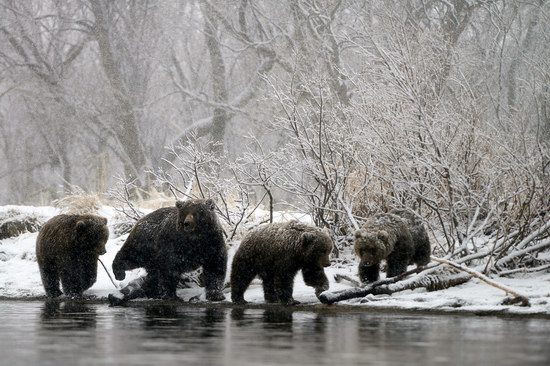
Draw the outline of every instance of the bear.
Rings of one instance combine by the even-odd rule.
[[[305,284],[315,288],[316,297],[329,288],[329,283],[323,269],[331,264],[329,256],[333,248],[333,242],[328,232],[312,226],[295,221],[285,223],[274,223],[261,226],[249,232],[243,239],[233,258],[230,277],[232,302],[245,304],[244,293],[255,276],[259,276],[263,283],[264,298],[267,303],[274,303],[278,302],[289,305],[300,303],[293,299],[293,289],[294,277],[301,269]]]
[[[146,269],[147,275],[139,286],[146,297],[155,298],[177,299],[176,290],[182,273],[190,272],[202,267],[205,286],[206,299],[210,301],[223,301],[225,297],[222,292],[227,268],[227,251],[224,238],[224,232],[215,212],[216,206],[212,199],[192,199],[184,201],[177,201],[175,206],[162,208],[156,210],[138,220],[130,232],[124,244],[115,257],[112,267],[116,279],[120,281],[125,278],[125,271],[141,267]],[[138,295],[126,294],[132,298]]]
[[[105,246],[109,236],[107,218],[90,214],[82,215],[73,215],[61,214],[49,219],[39,232],[36,242],[36,256],[42,281],[47,297],[54,298],[64,294],[69,297],[81,297],[83,292],[88,289],[95,283],[97,276],[98,257],[106,253]],[[59,287],[60,280],[63,292]]]
[[[395,210],[389,213],[382,213],[369,218],[355,234],[354,250],[360,261],[358,271],[361,282],[373,282],[379,280],[380,262],[386,259],[387,267],[387,277],[393,277],[404,273],[410,264],[421,266],[429,264],[431,251],[428,235],[421,221],[411,212],[407,210]]]
[[[409,228],[414,245],[414,252],[411,264],[415,264],[418,266],[424,266],[430,262],[431,248],[429,237],[425,227],[419,216],[409,209],[394,209],[390,211],[390,213],[398,216],[405,220]]]

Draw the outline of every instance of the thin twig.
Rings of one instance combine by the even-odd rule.
[[[98,257],[98,261],[100,262],[108,276],[110,280],[116,289],[118,290],[119,288],[112,278],[109,272],[103,262]]]

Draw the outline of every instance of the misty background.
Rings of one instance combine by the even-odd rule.
[[[446,252],[481,231],[507,233],[544,227],[549,206],[550,82],[550,2],[541,0],[518,1],[462,0],[408,0],[404,1],[322,0],[271,1],[265,0],[114,1],[92,0],[0,0],[0,204],[46,205],[76,191],[133,200],[162,195],[173,197],[214,197],[227,222],[239,225],[255,207],[289,207],[312,214],[316,224],[344,229],[357,226],[357,220],[381,210],[407,206],[437,224],[447,241]]]

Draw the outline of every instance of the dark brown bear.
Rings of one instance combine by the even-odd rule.
[[[362,282],[371,282],[379,280],[380,262],[385,259],[387,263],[387,277],[394,277],[406,271],[408,265],[415,263],[419,266],[429,263],[431,250],[428,235],[421,221],[411,212],[403,210],[390,213],[379,214],[368,219],[360,230],[356,231],[354,248],[357,255],[360,259],[359,270],[359,276]]]
[[[326,231],[295,221],[285,223],[267,224],[248,233],[242,241],[233,259],[231,277],[231,287],[232,301],[236,303],[247,303],[244,299],[244,293],[255,276],[259,276],[263,282],[264,298],[267,303],[280,302],[284,304],[294,304],[299,303],[292,298],[294,278],[297,272],[301,269],[306,285],[314,287],[317,296],[329,288],[328,280],[324,272],[324,268],[330,265],[329,255],[333,246],[331,238]]]
[[[57,297],[63,293],[67,296],[81,296],[83,292],[89,288],[95,283],[97,276],[97,267],[98,257],[106,252],[105,247],[109,234],[106,218],[93,215],[58,215],[49,220],[41,229],[37,238],[36,247],[36,255],[45,292],[48,297]],[[60,280],[64,292],[58,288]]]
[[[141,218],[132,229],[126,241],[114,259],[112,266],[116,279],[122,281],[125,277],[125,271],[142,267],[147,270],[147,275],[141,289],[147,297],[156,298],[176,298],[176,290],[181,274],[202,267],[207,299],[213,301],[219,301],[224,300],[223,289],[227,263],[227,253],[222,229],[215,212],[215,204],[211,199],[206,200],[199,200],[177,201],[175,207],[168,207],[159,209]]]

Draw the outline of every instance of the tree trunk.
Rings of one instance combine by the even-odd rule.
[[[226,69],[218,37],[218,23],[207,2],[201,1],[201,10],[204,16],[204,35],[210,59],[210,78],[214,102],[221,107],[214,107],[211,134],[213,142],[218,143],[212,145],[214,150],[219,152],[223,151],[223,146],[219,143],[224,141],[226,126],[230,117],[224,106],[228,105],[228,95],[226,83]]]
[[[101,62],[102,67],[109,81],[114,96],[118,105],[119,113],[114,117],[119,123],[113,130],[124,152],[124,159],[123,163],[125,174],[127,179],[135,179],[136,186],[140,187],[144,185],[143,170],[147,161],[140,136],[139,125],[139,120],[134,109],[131,92],[125,85],[122,66],[113,53],[112,35],[113,19],[108,17],[106,6],[102,1],[96,0],[90,0],[91,8],[95,18],[95,35],[98,45]]]

